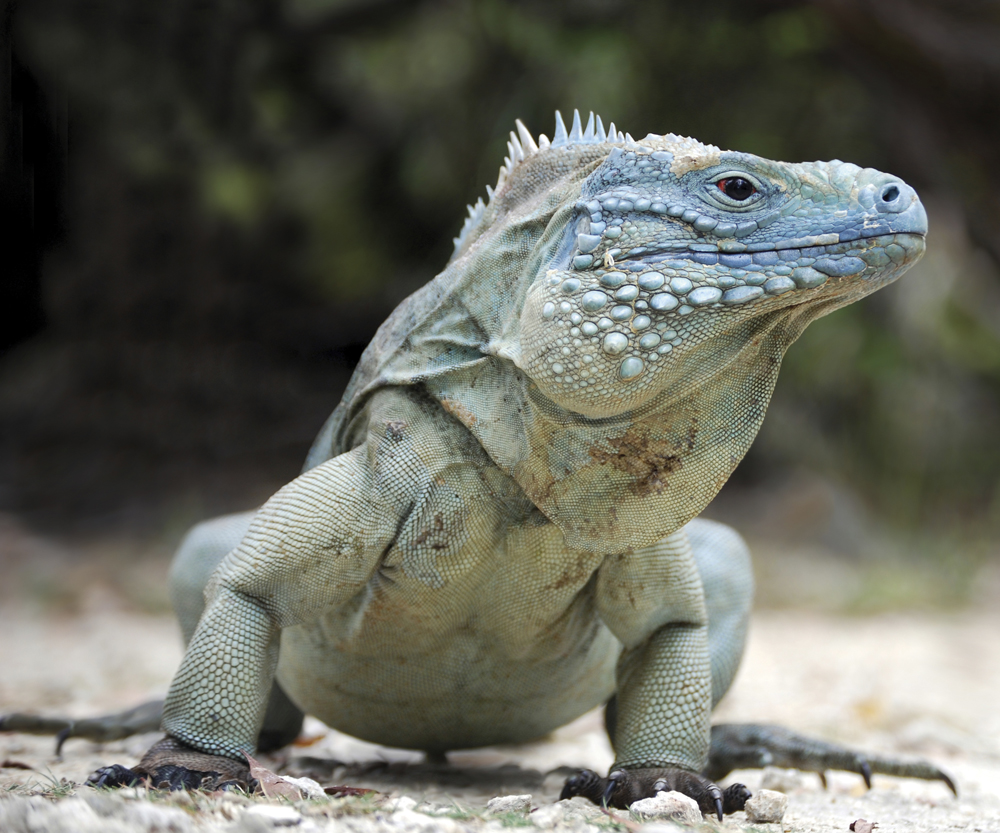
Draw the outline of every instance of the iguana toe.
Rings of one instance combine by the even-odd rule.
[[[729,814],[743,810],[747,802],[753,796],[750,791],[743,783],[734,783],[727,787],[723,792],[723,813]]]
[[[95,770],[86,780],[85,785],[97,788],[111,788],[133,786],[144,780],[142,775],[122,765],[115,764]]]
[[[560,801],[578,796],[586,798],[595,804],[601,804],[606,783],[605,779],[592,770],[583,770],[575,775],[569,777],[565,782],[560,795]]]

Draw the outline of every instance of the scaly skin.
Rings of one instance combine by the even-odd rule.
[[[395,310],[368,347],[342,401],[310,450],[305,471],[253,516],[233,516],[196,529],[179,554],[173,577],[189,645],[166,702],[163,725],[169,737],[201,752],[240,762],[275,720],[265,715],[275,678],[294,704],[334,727],[372,741],[433,752],[536,738],[615,696],[613,776],[594,795],[620,805],[668,783],[693,794],[707,812],[739,809],[747,791],[737,785],[722,793],[702,773],[709,761],[710,710],[727,689],[740,659],[752,588],[746,548],[732,531],[695,519],[728,478],[758,432],[785,351],[810,321],[892,282],[923,253],[927,217],[913,190],[898,178],[841,162],[786,164],[719,150],[685,138],[650,135],[639,141],[577,118],[569,136],[558,119],[555,139],[537,145],[520,123],[491,202],[474,207],[446,270]],[[175,763],[167,750],[144,769]],[[584,795],[598,783],[582,777]]]

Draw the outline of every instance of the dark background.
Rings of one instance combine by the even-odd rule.
[[[278,0],[36,0],[2,5],[0,239],[0,512],[53,535],[101,535],[113,530],[168,538],[202,516],[252,506],[297,473],[309,443],[332,408],[367,340],[394,305],[443,267],[469,204],[495,179],[515,117],[551,136],[554,109],[594,111],[636,136],[668,131],[786,161],[839,158],[897,173],[919,189],[931,216],[929,254],[903,281],[812,326],[790,353],[761,437],[713,511],[752,529],[792,529],[854,557],[889,537],[914,558],[996,559],[1000,512],[1000,180],[995,164],[1000,111],[1000,4],[991,0],[823,0],[812,2],[671,2],[664,0],[408,1]]]

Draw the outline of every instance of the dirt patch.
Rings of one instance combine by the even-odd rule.
[[[635,478],[633,489],[639,496],[662,491],[668,486],[668,475],[682,467],[684,454],[692,452],[697,431],[696,423],[692,422],[686,439],[683,443],[649,437],[648,433],[631,430],[621,437],[606,438],[606,442],[614,451],[596,447],[589,449],[590,456],[601,464],[610,463],[614,468]]]

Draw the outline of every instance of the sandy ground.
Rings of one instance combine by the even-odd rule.
[[[879,822],[879,831],[926,830],[1000,831],[1000,612],[988,604],[953,613],[911,612],[858,617],[794,610],[756,612],[747,655],[733,689],[717,711],[716,721],[769,721],[864,749],[929,759],[953,776],[962,793],[956,800],[943,785],[876,776],[870,793],[855,774],[833,773],[824,792],[816,775],[802,774],[784,778],[790,802],[783,824],[768,829],[794,832],[846,830],[857,817]],[[83,716],[126,707],[164,692],[181,655],[176,626],[162,607],[163,561],[156,558],[143,567],[154,588],[137,594],[120,573],[113,581],[92,566],[66,578],[67,586],[42,593],[7,563],[0,602],[0,714],[14,710]],[[267,760],[274,768],[295,774],[308,773],[324,783],[346,783],[480,811],[493,795],[530,793],[536,806],[555,801],[567,767],[606,768],[613,758],[596,711],[537,743],[450,754],[448,767],[423,764],[419,754],[371,745],[332,731],[310,719],[304,733],[308,742]],[[92,769],[110,762],[133,764],[155,736],[142,736],[101,746],[80,739],[67,742],[62,760],[54,757],[52,739],[0,733],[0,796],[48,795],[47,801],[66,802],[93,792],[87,788],[68,789],[62,781],[80,784]],[[726,780],[743,780],[752,790],[761,786],[761,773],[747,771]],[[36,558],[31,574],[41,565],[57,566],[60,554]],[[728,820],[726,829],[750,829],[741,813]]]

